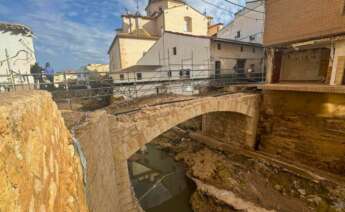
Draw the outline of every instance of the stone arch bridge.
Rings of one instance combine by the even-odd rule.
[[[165,132],[181,123],[205,114],[217,112],[230,112],[242,114],[250,118],[246,128],[247,134],[245,141],[246,146],[251,147],[255,146],[255,141],[259,103],[259,96],[255,94],[244,94],[240,93],[215,97],[207,97],[167,104],[150,107],[145,108],[137,112],[116,116],[110,118],[111,123],[110,126],[113,147],[122,158],[126,160],[146,144],[151,142],[155,138]]]
[[[135,112],[114,116],[101,111],[90,114],[87,126],[82,126],[88,130],[80,130],[85,133],[79,137],[88,162],[88,190],[92,191],[88,198],[91,211],[112,211],[112,208],[116,207],[123,211],[142,211],[134,195],[130,182],[127,161],[138,150],[158,136],[177,125],[186,121],[205,114],[220,112],[229,112],[245,115],[249,120],[245,127],[245,138],[244,145],[248,148],[254,148],[255,144],[256,132],[259,114],[260,94],[255,94],[237,93],[227,95],[212,97],[201,97],[190,100],[143,108]],[[104,176],[106,176],[108,182],[104,182]],[[99,200],[101,195],[102,201]],[[112,197],[111,201],[108,197]]]

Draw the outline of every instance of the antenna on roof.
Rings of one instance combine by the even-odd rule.
[[[136,15],[140,15],[139,8],[139,0],[136,0],[137,8],[136,6],[137,12],[136,10]]]

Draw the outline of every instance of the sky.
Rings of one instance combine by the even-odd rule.
[[[130,12],[136,12],[136,0],[0,0],[0,22],[20,23],[30,26],[35,34],[34,43],[37,60],[42,65],[49,61],[56,71],[60,71],[68,69],[77,69],[85,65],[92,63],[109,63],[107,51],[112,41],[116,34],[114,29],[121,28],[121,16],[127,8]],[[233,12],[236,12],[239,8],[228,3],[224,0],[188,0],[187,2],[192,6],[202,12],[206,10],[207,14],[214,17],[215,22],[228,23],[233,17]],[[143,15],[148,0],[139,0],[139,9]],[[230,0],[237,3],[244,4],[244,0]],[[204,2],[205,1],[218,6],[218,8]]]

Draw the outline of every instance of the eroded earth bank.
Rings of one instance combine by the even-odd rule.
[[[315,174],[277,162],[261,155],[252,154],[248,151],[225,147],[208,138],[204,138],[200,135],[176,128],[153,140],[157,147],[169,152],[177,161],[183,162],[187,168],[187,174],[195,183],[197,187],[191,198],[190,202],[194,211],[199,211],[203,212],[212,211],[325,211],[343,211],[343,207],[345,196],[345,187],[330,179],[324,179]]]

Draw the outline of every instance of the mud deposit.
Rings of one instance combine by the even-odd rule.
[[[240,151],[224,152],[209,148],[198,141],[190,138],[188,134],[178,129],[173,129],[154,140],[153,143],[160,146],[158,147],[167,152],[177,160],[184,163],[187,167],[187,174],[197,185],[197,189],[191,197],[190,202],[194,211],[208,212],[211,211],[284,211],[288,212],[303,211],[345,211],[345,188],[344,186],[326,179],[314,179],[303,174],[295,172],[273,162],[244,155]]]

